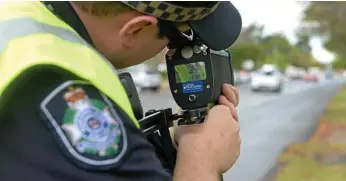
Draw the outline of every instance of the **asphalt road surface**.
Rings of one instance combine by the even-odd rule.
[[[264,103],[281,97],[285,95],[289,95],[299,93],[322,84],[324,83],[306,83],[302,81],[290,81],[285,83],[282,93],[260,92],[253,93],[250,89],[248,84],[239,85],[237,87],[240,93],[240,103],[237,109],[240,111],[244,109],[263,104]],[[148,111],[150,109],[173,108],[174,111],[177,107],[169,90],[165,90],[157,93],[154,93],[147,91],[140,93],[140,97],[144,111]]]
[[[238,107],[240,120],[242,143],[242,151],[240,156],[234,167],[224,175],[224,181],[264,181],[267,176],[275,167],[276,159],[289,143],[304,141],[313,133],[317,125],[318,119],[329,99],[337,92],[337,88],[342,84],[345,84],[345,79],[336,79],[338,80],[326,81],[318,83],[307,83],[300,81],[292,81],[286,82],[282,93],[252,93],[248,85],[242,85],[238,86],[240,93],[240,103]],[[174,101],[169,91],[163,91],[158,93],[142,92],[140,96],[144,110],[166,108],[176,108]]]

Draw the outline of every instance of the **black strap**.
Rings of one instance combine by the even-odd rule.
[[[91,45],[93,46],[93,43],[84,25],[75,11],[71,5],[69,1],[42,1],[43,4],[58,17],[62,20],[68,24],[77,31],[78,34],[86,41]]]
[[[158,26],[159,24],[160,35],[166,36],[169,40],[168,48],[171,49],[173,49],[181,47],[184,45],[190,44],[191,42],[184,37],[183,37],[181,33],[173,23],[169,21],[161,20],[159,18],[158,22],[159,20]]]

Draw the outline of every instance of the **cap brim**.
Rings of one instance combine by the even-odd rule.
[[[219,5],[215,11],[202,20],[196,21],[190,21],[189,23],[191,27],[197,35],[204,43],[207,46],[212,49],[217,51],[226,49],[235,43],[241,31],[242,27],[242,20],[239,11],[235,8],[231,2],[227,1],[221,1]]]

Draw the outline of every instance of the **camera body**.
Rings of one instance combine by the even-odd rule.
[[[166,60],[169,84],[171,92],[176,103],[182,109],[185,116],[185,122],[181,122],[180,124],[190,124],[202,122],[204,117],[205,116],[209,105],[213,105],[217,104],[218,99],[222,92],[222,85],[226,83],[234,85],[233,67],[231,63],[232,59],[230,53],[226,50],[218,51],[214,51],[206,47],[202,44],[197,44],[175,49],[174,53],[170,52],[166,54]]]
[[[120,74],[119,76],[124,87],[127,93],[136,117],[140,125],[140,128],[155,148],[156,152],[163,166],[173,173],[176,161],[176,150],[173,145],[169,128],[175,126],[174,122],[178,122],[178,125],[198,124],[203,122],[210,107],[218,103],[218,99],[222,92],[222,84],[230,84],[234,85],[234,79],[231,54],[226,50],[214,51],[203,44],[198,37],[193,36],[193,30],[190,35],[178,32],[176,36],[171,36],[168,46],[169,50],[166,55],[166,61],[169,84],[171,92],[176,103],[182,110],[181,114],[177,113],[173,114],[171,108],[156,110],[150,110],[143,115],[143,110],[132,78],[130,74]],[[166,24],[167,26],[171,25],[171,28],[166,28],[166,30],[173,30],[174,26],[170,23]]]
[[[143,119],[143,110],[132,78],[129,73],[125,73],[119,74],[120,79],[127,93],[136,117],[141,127],[141,129],[148,139],[155,147],[156,153],[164,167],[173,172],[176,160],[176,149],[174,148],[168,128],[174,126],[173,122],[178,120],[179,125],[197,124],[203,122],[208,110],[208,106],[217,104],[217,101],[222,92],[222,85],[226,83],[234,85],[234,79],[232,65],[232,59],[231,55],[227,50],[221,51],[214,51],[200,44],[201,45],[187,46],[175,49],[174,53],[166,53],[166,60],[170,89],[174,99],[178,106],[182,108],[182,114],[173,114],[171,109],[151,110],[147,112]]]
[[[176,103],[183,109],[196,109],[204,107],[210,103],[216,103],[217,100],[221,93],[222,84],[226,83],[230,84],[234,84],[234,80],[230,54],[226,51],[218,51],[218,52],[208,49],[204,52],[196,53],[194,51],[192,57],[186,58],[181,54],[188,49],[193,49],[190,47],[183,47],[185,48],[179,49],[171,56],[166,56],[167,60],[166,59],[170,89]]]

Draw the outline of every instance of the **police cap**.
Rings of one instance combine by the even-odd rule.
[[[225,49],[232,45],[237,39],[241,31],[242,26],[242,22],[240,14],[230,1],[225,1],[155,1],[122,1],[122,2],[138,12],[156,17],[159,19],[165,20],[177,23],[187,23],[189,26],[206,45],[212,49],[217,50]]]

